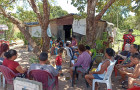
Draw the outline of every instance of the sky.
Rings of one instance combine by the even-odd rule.
[[[71,0],[55,0],[57,1],[57,5],[61,6],[62,9],[67,11],[69,13],[78,13],[78,11],[75,7],[71,5]]]
[[[61,6],[62,9],[65,10],[69,13],[78,13],[79,11],[72,5],[71,4],[71,0],[55,0],[58,2],[55,4]],[[133,16],[136,15],[132,12],[128,13]],[[134,6],[134,3],[133,4]],[[86,9],[85,8],[85,10],[86,10]]]
[[[54,0],[56,1],[55,5],[60,6],[61,6],[62,9],[67,11],[69,13],[78,13],[79,12],[76,7],[75,8],[72,4],[71,6],[71,0]],[[19,2],[18,2],[20,5],[21,7],[23,4],[23,2],[19,0]],[[129,14],[133,16],[136,15],[134,13],[130,12]],[[16,9],[13,11],[16,12]],[[30,7],[30,9],[31,9],[31,8]],[[85,10],[86,10],[86,9],[85,8]]]

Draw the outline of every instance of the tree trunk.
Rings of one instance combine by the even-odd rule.
[[[93,48],[95,44],[94,45],[95,41],[96,40],[94,40],[96,36],[96,32],[97,22],[95,19],[95,9],[97,0],[92,1],[94,0],[88,0],[87,14],[86,24],[87,22],[86,27],[86,35],[87,33],[86,37],[88,45],[89,45]]]
[[[33,51],[38,57],[41,51],[39,47],[40,46],[37,46],[35,42],[32,38],[29,32],[29,31],[26,30],[25,25],[20,26],[22,25],[21,24],[17,24],[17,26],[19,29],[23,34],[25,38],[30,44],[33,48]]]
[[[43,40],[42,52],[47,52],[48,53],[50,41],[50,39],[47,34],[47,29],[45,30],[41,30],[45,32],[41,34],[43,34],[43,38],[42,36]]]
[[[95,16],[95,12],[96,4],[98,0],[86,0],[88,1],[87,6],[88,4],[87,9],[87,15],[86,24],[87,22],[86,27],[86,37],[88,45],[89,45],[93,48],[95,46],[95,42],[97,35],[96,37],[97,33],[96,35],[97,32],[98,22],[102,17],[103,15],[106,11],[115,1],[116,0],[110,0],[104,7],[101,11],[97,16]]]
[[[36,0],[27,0],[31,6],[34,12],[36,13],[38,21],[40,25],[42,32],[43,44],[42,51],[44,52],[48,52],[49,48],[50,39],[49,38],[47,34],[47,30],[49,22],[50,9],[48,0],[42,0],[43,4],[43,13],[44,11],[43,15],[41,14],[37,5],[36,4]],[[1,14],[5,17],[9,19],[13,24],[16,24],[19,29],[24,35],[26,40],[28,40],[28,41],[33,48],[34,48],[33,51],[38,57],[41,52],[39,45],[38,47],[37,45],[33,39],[32,38],[29,32],[29,31],[26,30],[26,27],[23,22],[22,22],[16,18],[11,15],[12,14],[7,13],[3,7],[1,6],[0,5],[0,10],[1,10],[0,14]]]

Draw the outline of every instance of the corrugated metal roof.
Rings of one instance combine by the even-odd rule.
[[[24,24],[28,25],[38,25],[40,23],[38,22],[29,22]]]

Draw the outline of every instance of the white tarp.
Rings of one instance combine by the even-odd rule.
[[[32,33],[31,31],[32,37],[41,37],[41,27],[40,26],[36,26],[31,28],[32,30],[31,29]]]
[[[8,26],[4,25],[0,25],[0,30],[8,30]]]
[[[31,28],[31,33],[32,37],[41,37],[41,27],[40,26],[36,26]],[[51,34],[50,25],[48,25],[48,30],[47,28],[46,32],[49,37],[53,36]]]
[[[50,27],[50,23],[48,26],[47,33],[47,34],[50,38],[52,36]]]
[[[76,18],[73,22],[73,32],[78,33],[84,35],[86,35],[86,19],[82,19],[78,20]]]

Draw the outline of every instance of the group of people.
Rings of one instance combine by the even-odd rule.
[[[116,67],[120,73],[122,82],[122,84],[125,82],[126,78],[127,75],[128,77],[128,88],[132,88],[134,86],[134,82],[140,85],[139,75],[140,77],[140,55],[138,49],[138,45],[132,43],[135,41],[133,37],[133,40],[128,34],[123,36],[123,38],[128,40],[123,40],[127,43],[124,43],[123,47],[123,51],[116,56],[115,57],[115,52],[112,48],[108,48],[105,50],[105,54],[104,54],[106,58],[100,63],[95,71],[89,70],[91,63],[92,59],[91,58],[92,54],[89,46],[84,46],[86,45],[80,44],[78,45],[77,41],[74,36],[72,40],[72,44],[71,41],[67,41],[65,46],[64,43],[63,44],[62,40],[59,40],[57,44],[60,47],[57,52],[58,53],[55,61],[56,67],[56,69],[51,65],[47,63],[48,61],[48,55],[46,52],[42,52],[39,56],[39,63],[37,64],[31,64],[29,68],[22,68],[22,66],[17,62],[14,60],[17,58],[18,54],[16,50],[10,49],[9,51],[9,46],[6,44],[2,44],[1,47],[0,56],[1,64],[9,68],[15,73],[20,73],[19,76],[20,77],[27,77],[30,71],[33,70],[45,70],[52,74],[53,77],[61,75],[63,75],[62,70],[62,54],[65,47],[67,54],[70,58],[70,75],[72,80],[74,74],[72,73],[75,71],[78,73],[86,73],[85,78],[91,87],[92,85],[92,80],[95,79],[103,80],[103,79],[105,76],[107,69],[116,59],[120,60],[120,57],[125,60],[120,63],[121,64],[116,64]],[[54,84],[55,78],[49,78],[48,81],[49,79],[48,85],[52,85],[53,82]],[[56,47],[56,43],[53,41],[50,47],[52,47],[50,48]],[[96,82],[95,84],[95,88],[96,90],[98,89],[98,85]],[[128,31],[132,33],[132,30],[130,30]],[[125,55],[121,55],[123,54],[121,53],[125,53]],[[53,51],[52,49],[51,53]]]
[[[139,46],[135,44],[133,44],[135,41],[135,37],[132,35],[133,31],[134,30],[130,29],[128,34],[124,34],[123,38],[124,40],[123,49],[122,47],[122,52],[118,54],[115,58],[116,59],[119,61],[119,60],[123,61],[121,63],[116,65],[116,67],[118,70],[121,76],[121,79],[120,79],[122,86],[122,88],[132,88],[134,85],[134,83],[136,83],[140,85],[140,79],[139,81],[140,72],[139,61],[140,59]],[[125,86],[124,84],[127,80],[128,79],[128,87]],[[126,76],[128,77],[127,79]]]

